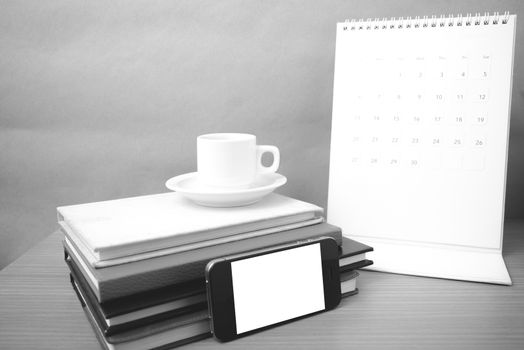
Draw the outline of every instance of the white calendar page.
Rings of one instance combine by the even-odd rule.
[[[515,25],[515,16],[474,17],[467,26],[464,19],[447,18],[427,21],[428,26],[423,26],[424,21],[379,21],[338,24],[336,51],[328,211],[328,221],[342,227],[345,234],[372,244],[383,242],[465,249],[476,248],[501,252],[502,237]]]

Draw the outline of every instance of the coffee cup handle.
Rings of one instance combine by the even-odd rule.
[[[267,145],[258,145],[257,148],[257,163],[258,173],[273,173],[277,171],[279,166],[280,160],[280,155],[278,147]],[[262,155],[267,152],[272,153],[273,155],[273,161],[272,165],[267,167],[262,164]]]

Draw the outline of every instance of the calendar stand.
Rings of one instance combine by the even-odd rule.
[[[511,281],[502,256],[503,225],[516,20],[516,15],[494,13],[470,16],[364,20],[339,23],[337,29],[328,204],[327,217],[330,223],[341,227],[345,235],[374,247],[372,270],[435,277],[510,285]]]

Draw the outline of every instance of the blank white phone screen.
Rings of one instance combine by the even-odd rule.
[[[325,309],[320,243],[318,243],[237,261],[231,263],[236,326],[237,334],[239,334]]]

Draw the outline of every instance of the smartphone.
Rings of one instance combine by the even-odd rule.
[[[323,237],[293,243],[212,260],[206,265],[206,278],[207,294],[212,333],[219,341],[228,341],[287,322],[336,307],[340,302],[339,250],[335,239],[328,237]]]

